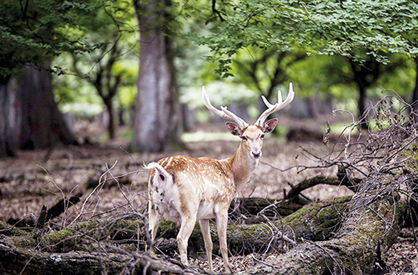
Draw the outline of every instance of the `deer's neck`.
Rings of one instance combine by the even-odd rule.
[[[251,175],[255,169],[258,165],[258,159],[256,160],[250,157],[250,152],[240,143],[239,147],[235,153],[232,157],[228,159],[228,161],[231,167],[232,172],[234,176],[234,181],[237,188],[248,181]]]

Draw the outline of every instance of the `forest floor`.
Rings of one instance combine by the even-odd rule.
[[[145,212],[148,171],[141,170],[142,164],[157,160],[167,155],[184,154],[197,157],[206,156],[220,159],[232,155],[238,145],[239,139],[215,140],[208,140],[204,142],[186,142],[187,149],[171,149],[167,152],[156,154],[136,154],[127,152],[127,140],[120,137],[117,141],[96,143],[92,145],[75,146],[37,151],[21,151],[19,157],[0,160],[0,221],[16,222],[38,217],[43,205],[51,207],[64,197],[70,197],[78,193],[82,194],[81,201],[50,222],[50,228],[61,228],[74,222],[96,218],[127,215],[132,207]],[[276,199],[283,199],[283,194],[300,181],[318,175],[335,176],[337,170],[313,168],[302,170],[308,166],[316,166],[315,162],[307,157],[303,148],[307,148],[318,154],[327,154],[332,146],[323,144],[321,140],[303,140],[286,142],[281,139],[269,137],[265,141],[262,160],[250,182],[239,192],[238,197],[254,197]],[[389,251],[385,252],[385,257],[392,274],[407,274],[412,271],[411,262],[418,261],[417,248],[412,229],[403,229],[396,242]],[[354,194],[344,186],[319,185],[302,192],[305,196],[314,201]],[[231,255],[231,263],[235,271],[244,270],[256,262],[262,261],[268,265],[276,254],[255,253],[247,256]],[[209,129],[213,132],[227,132],[222,124],[195,128],[195,133]],[[203,251],[197,259],[192,259],[190,263],[206,268],[205,257]],[[223,269],[222,258],[215,256],[214,260],[215,272]],[[307,127],[315,127],[315,122],[306,122]],[[98,136],[93,131],[83,135]],[[305,125],[301,122],[291,124],[298,125]],[[83,131],[83,126],[77,130]]]

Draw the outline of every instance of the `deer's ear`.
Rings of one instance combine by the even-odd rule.
[[[271,119],[265,122],[263,128],[263,132],[265,133],[269,133],[273,131],[277,125],[278,123],[278,119],[276,118],[272,118],[274,119]]]
[[[231,133],[231,134],[239,136],[241,135],[241,130],[238,126],[237,124],[230,122],[226,122],[226,127],[227,125],[228,129]]]

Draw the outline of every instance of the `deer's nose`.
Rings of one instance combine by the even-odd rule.
[[[253,157],[255,158],[259,158],[261,156],[261,152],[255,153],[256,152],[252,152]]]

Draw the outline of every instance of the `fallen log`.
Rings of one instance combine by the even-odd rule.
[[[385,270],[384,262],[381,257],[381,252],[389,249],[399,233],[399,222],[404,215],[407,208],[407,200],[395,195],[390,198],[382,196],[377,201],[375,195],[369,198],[365,198],[367,194],[361,199],[373,202],[359,205],[359,199],[353,199],[348,205],[347,214],[338,230],[335,231],[335,237],[331,239],[316,242],[306,241],[299,244],[294,248],[285,253],[280,255],[267,265],[263,264],[259,264],[250,270],[244,274],[263,274],[267,273],[288,274],[376,274]]]

